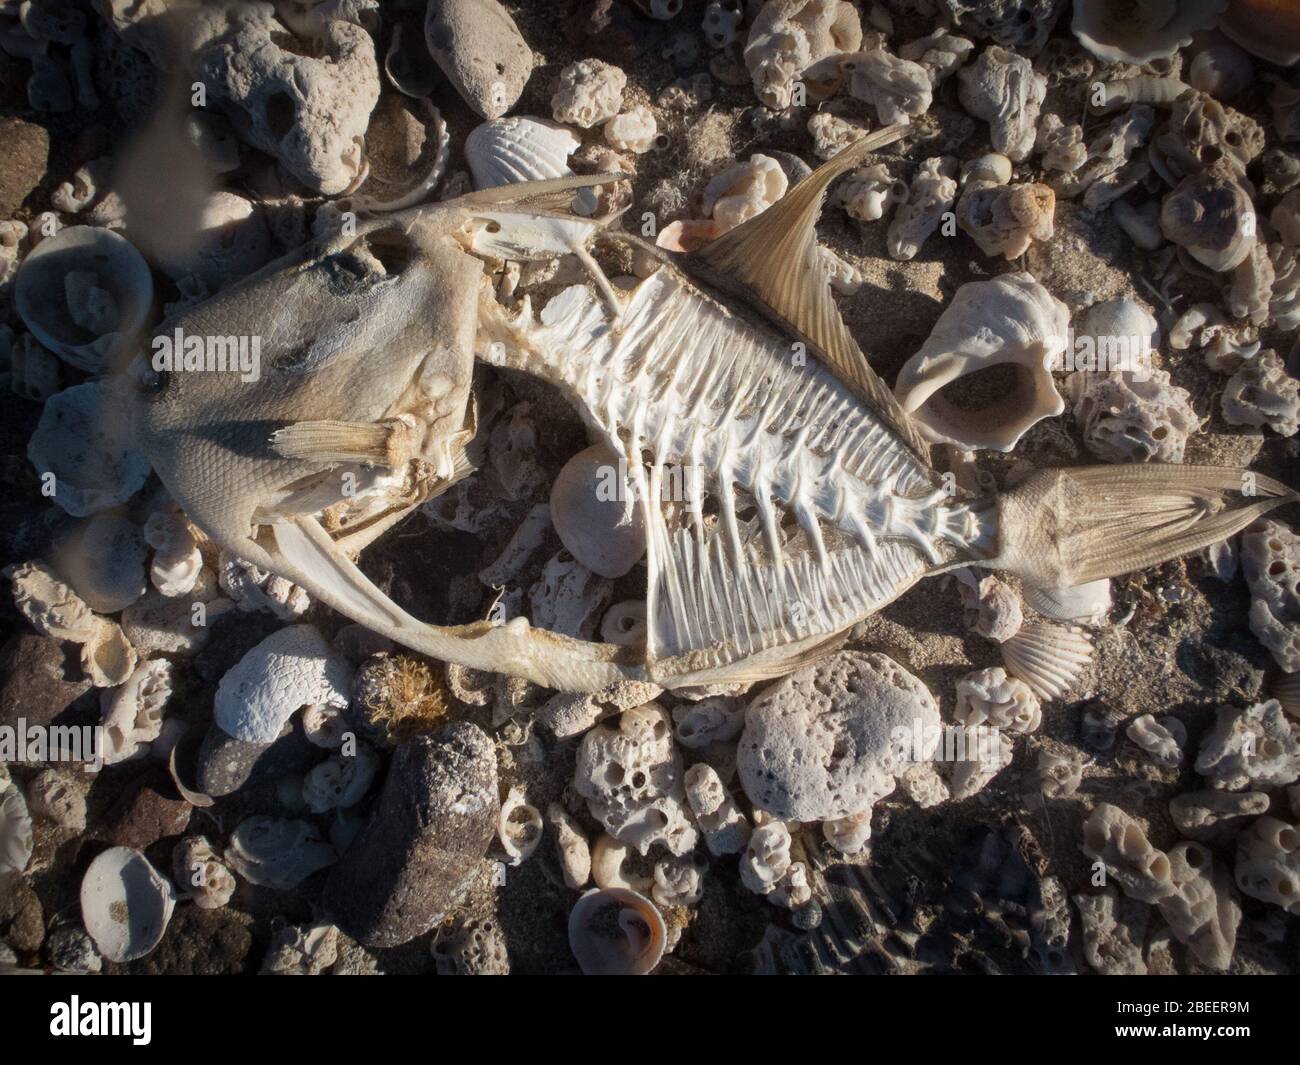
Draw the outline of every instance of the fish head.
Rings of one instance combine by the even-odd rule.
[[[133,368],[132,422],[135,439],[168,489],[199,527],[231,551],[258,524],[284,513],[313,513],[387,492],[410,493],[413,480],[429,491],[448,476],[465,429],[473,366],[473,346],[482,264],[450,236],[458,220],[454,212],[434,210],[415,217],[393,216],[320,238],[161,324]],[[334,427],[331,440],[299,434],[296,447],[277,443],[277,438],[299,424]],[[362,432],[367,425],[401,430],[401,447]],[[353,442],[344,441],[341,427],[353,427]]]

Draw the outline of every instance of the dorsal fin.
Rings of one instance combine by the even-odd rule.
[[[774,205],[692,254],[716,272],[739,282],[807,342],[836,375],[874,409],[921,458],[928,461],[929,445],[915,424],[871,366],[843,322],[831,294],[825,265],[818,248],[815,228],[829,185],[838,177],[862,162],[873,150],[901,139],[909,127],[897,125],[883,128],[852,144],[795,186]]]

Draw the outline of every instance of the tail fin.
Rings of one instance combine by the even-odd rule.
[[[987,564],[1043,586],[1072,586],[1153,566],[1201,549],[1237,533],[1274,508],[1300,499],[1296,492],[1276,480],[1242,469],[1164,464],[1098,466],[1037,471],[997,500],[997,554]]]

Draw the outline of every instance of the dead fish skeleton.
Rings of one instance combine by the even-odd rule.
[[[963,564],[999,569],[1044,587],[1071,586],[1160,563],[1228,537],[1297,495],[1277,481],[1231,469],[1151,465],[1043,470],[995,497],[954,495],[929,462],[927,444],[859,350],[833,304],[813,230],[829,183],[901,132],[891,127],[860,141],[797,185],[778,204],[694,254],[669,259],[627,294],[616,296],[584,249],[601,227],[562,209],[575,187],[613,179],[610,175],[496,188],[365,224],[353,236],[324,239],[277,262],[160,329],[202,334],[248,331],[262,335],[263,376],[251,385],[232,376],[172,374],[137,392],[135,430],[158,475],[197,526],[225,549],[302,586],[318,600],[405,646],[437,658],[566,690],[596,691],[626,678],[670,687],[759,680],[792,670],[926,576]],[[579,641],[515,620],[448,627],[426,624],[408,614],[365,577],[351,558],[413,507],[465,474],[471,363],[473,355],[539,377],[564,391],[592,434],[628,461],[648,534],[647,639],[642,648]],[[536,317],[527,303],[514,315],[496,302],[483,261],[536,258],[577,250],[598,280],[559,292]],[[684,465],[703,487],[685,507],[661,504],[660,484]]]

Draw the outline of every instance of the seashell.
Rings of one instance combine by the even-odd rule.
[[[985,725],[1014,733],[1024,733],[1036,731],[1042,720],[1040,700],[1024,681],[1008,676],[1000,666],[967,673],[957,681],[955,719],[962,725],[968,728]]]
[[[743,5],[733,1],[711,0],[706,9],[702,25],[705,39],[713,49],[725,49],[737,40],[744,17]]]
[[[525,801],[523,788],[516,784],[510,789],[500,807],[500,814],[497,820],[497,838],[506,855],[506,865],[514,866],[521,865],[530,858],[542,839],[542,815],[535,806],[531,806]]]
[[[646,539],[643,514],[627,472],[626,462],[605,445],[595,445],[576,454],[564,465],[553,484],[550,497],[551,520],[565,548],[585,567],[600,576],[613,579],[625,575],[645,555]]]
[[[325,703],[343,708],[348,705],[353,683],[353,666],[311,625],[294,625],[277,631],[251,649],[220,679],[214,701],[214,722],[229,736],[252,743],[268,744],[275,740],[291,716],[302,707]]]
[[[559,75],[558,86],[551,99],[552,116],[556,122],[589,129],[616,116],[622,108],[627,79],[626,74],[618,67],[598,59],[584,59],[566,66]]]
[[[244,820],[232,834],[225,858],[237,873],[254,884],[280,890],[291,890],[312,874],[334,863],[338,859],[334,847],[322,839],[318,827],[305,821],[276,819],[259,815]]]
[[[706,863],[694,854],[663,859],[655,863],[653,874],[652,900],[660,907],[693,906],[699,903],[703,896],[703,874]]]
[[[123,685],[100,694],[102,721],[100,756],[107,766],[147,755],[151,744],[160,737],[163,724],[163,711],[172,691],[172,668],[169,660],[160,658],[140,663]]]
[[[1092,646],[1085,632],[1080,628],[1040,622],[1029,622],[1024,625],[1016,636],[1001,645],[1003,661],[1008,673],[1024,682],[1043,700],[1063,698],[1092,659]]]
[[[1127,737],[1149,755],[1156,764],[1169,769],[1177,768],[1183,760],[1183,749],[1187,741],[1187,732],[1181,721],[1170,716],[1158,721],[1149,713],[1134,718],[1125,729]]]
[[[656,967],[663,955],[667,941],[667,931],[662,917],[652,901],[636,892],[621,888],[590,890],[578,900],[570,914],[568,928],[570,948],[585,975],[646,975]],[[613,933],[615,926],[622,935],[617,939]]]
[[[1300,673],[1283,676],[1273,683],[1271,690],[1272,698],[1278,701],[1284,711],[1293,717],[1300,718]]]
[[[307,926],[284,926],[275,929],[261,966],[261,974],[314,976],[323,974],[337,963],[339,932],[338,927],[324,923]]]
[[[630,600],[615,604],[606,611],[601,623],[601,637],[604,642],[624,646],[640,646],[644,644],[647,636],[647,608],[644,600]]]
[[[892,177],[884,164],[875,164],[852,172],[836,187],[834,195],[835,201],[843,206],[847,216],[859,222],[868,222],[878,220],[892,207],[906,202],[909,195],[907,182]]]
[[[390,83],[401,93],[410,98],[423,99],[429,96],[437,87],[440,75],[422,33],[410,33],[401,22],[393,24],[392,36],[384,60],[384,71]]]
[[[698,762],[688,770],[685,777],[685,788],[688,802],[710,853],[715,856],[738,853],[746,847],[752,828],[714,768],[705,762]]]
[[[1045,588],[1026,583],[1024,589],[1026,601],[1038,613],[1055,621],[1097,625],[1104,621],[1112,605],[1110,582],[1108,578],[1070,587]]]
[[[894,393],[930,439],[952,443],[967,449],[986,448],[1008,452],[1035,422],[1061,414],[1065,402],[1056,390],[1049,368],[1064,350],[1069,323],[1068,308],[1025,272],[962,285],[940,317],[923,347],[901,368]],[[992,400],[979,408],[953,403],[944,393],[960,381],[956,391],[967,397],[973,382],[968,377],[1001,365],[1010,370],[1011,383],[1000,377]]]
[[[1219,42],[1210,45],[1198,53],[1191,62],[1188,75],[1188,81],[1192,87],[1221,101],[1231,100],[1246,90],[1255,80],[1255,71],[1249,57],[1242,49],[1231,43]]]
[[[131,438],[128,405],[121,387],[114,383],[91,381],[65,390],[48,399],[36,429],[28,442],[27,456],[40,477],[52,476],[55,502],[72,516],[83,517],[125,502],[145,484],[151,469],[147,458],[136,449]]]
[[[111,368],[116,357],[132,347],[152,309],[154,291],[151,272],[143,256],[122,236],[109,230],[86,226],[72,226],[40,242],[24,259],[14,282],[14,307],[40,343],[75,367],[89,373],[101,373]]]
[[[582,142],[569,128],[544,119],[522,116],[512,116],[484,123],[474,129],[466,139],[464,151],[477,188],[495,187],[512,183],[569,176],[568,159]]]
[[[1160,218],[1161,228],[1166,238],[1183,248],[1198,262],[1216,272],[1230,271],[1244,261],[1255,245],[1255,215],[1251,198],[1237,182],[1211,172],[1186,176],[1163,201]]]
[[[121,963],[134,960],[150,953],[160,942],[172,915],[176,899],[172,885],[140,852],[126,847],[113,847],[98,855],[87,869],[80,888],[81,921],[101,954],[110,961]]]
[[[1282,66],[1293,66],[1300,61],[1300,11],[1291,0],[1231,0],[1218,23],[1219,30],[1253,55]]]
[[[57,565],[73,589],[92,610],[102,614],[117,613],[137,602],[147,590],[145,571],[145,542],[140,527],[119,512],[107,511],[95,515],[83,523],[70,540],[61,546],[57,554]]]
[[[558,858],[565,885],[571,889],[581,890],[591,878],[591,854],[587,837],[578,821],[558,803],[552,802],[547,807],[546,820],[555,835]]]
[[[716,222],[719,233],[729,231],[761,213],[784,196],[788,188],[788,180],[778,161],[765,155],[755,154],[746,162],[737,163],[716,174],[705,187],[701,209]]]
[[[958,72],[959,98],[963,107],[972,115],[989,123],[991,144],[994,151],[1004,154],[1015,163],[1027,159],[1035,144],[1037,122],[1047,87],[1047,77],[1035,72],[1028,59],[995,45],[984,50],[976,61]]]
[[[188,595],[195,587],[203,568],[203,560],[193,528],[184,515],[163,511],[154,511],[146,521],[143,531],[144,541],[155,551],[150,566],[150,581],[163,597],[172,598]]]
[[[425,40],[437,64],[472,110],[484,118],[495,119],[505,114],[518,100],[532,72],[534,57],[513,19],[497,0],[430,0],[425,19]]]
[[[20,874],[25,871],[30,860],[33,848],[32,823],[27,804],[19,787],[9,776],[4,764],[0,762],[0,875]]]
[[[430,196],[445,174],[450,154],[450,139],[441,112],[426,100],[414,102],[395,97],[382,101],[372,118],[367,134],[367,179],[351,200],[352,208],[358,212],[389,213],[418,204]]]
[[[812,898],[804,863],[791,860],[792,840],[787,826],[779,820],[760,825],[752,832],[740,862],[741,881],[749,890],[766,897],[775,904],[794,910]]]
[[[1256,637],[1272,654],[1283,670],[1289,673],[1300,672],[1300,580],[1300,536],[1281,522],[1265,521],[1242,536],[1242,565],[1251,593],[1250,627]]]
[[[1075,0],[1072,28],[1075,35],[1088,50],[1104,61],[1140,65],[1169,56],[1191,42],[1194,33],[1212,28],[1228,0],[1084,0]]]
[[[932,87],[936,89],[952,74],[958,70],[974,50],[974,43],[966,38],[952,34],[943,27],[939,27],[926,36],[901,45],[898,50],[899,57],[919,64],[928,70]]]
[[[365,796],[375,778],[381,765],[379,757],[369,746],[358,742],[351,753],[339,751],[307,773],[302,783],[302,798],[312,813],[319,814],[332,810],[343,810],[356,806]]]

